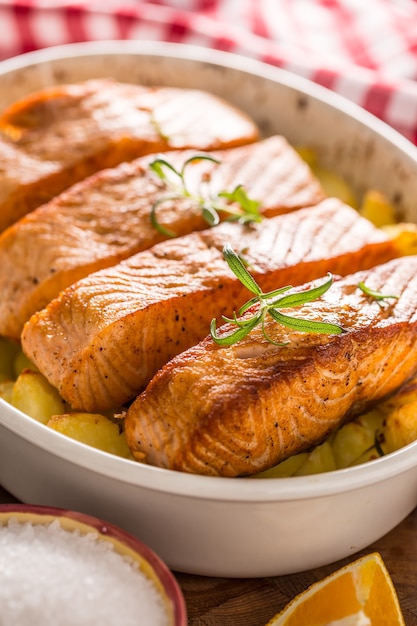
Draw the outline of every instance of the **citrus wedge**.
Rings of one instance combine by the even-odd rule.
[[[278,614],[269,622],[266,626],[405,626],[405,624],[394,585],[380,554],[373,553],[360,558],[336,571],[327,577],[315,583],[296,597]]]

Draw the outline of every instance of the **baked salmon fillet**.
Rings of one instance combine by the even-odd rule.
[[[268,290],[291,283],[298,284],[331,271],[343,274],[387,260],[396,254],[392,241],[354,210],[335,199],[327,199],[318,205],[247,226],[225,222],[216,227],[160,243],[110,268],[93,273],[66,289],[43,310],[35,314],[25,325],[22,334],[22,346],[25,353],[74,409],[96,411],[114,408],[130,400],[140,392],[159,368],[175,355],[194,344],[207,335],[211,318],[229,314],[247,300],[248,291],[233,274],[222,255],[226,242],[240,252],[263,289]]]
[[[66,287],[93,272],[112,265],[167,238],[151,221],[152,204],[172,195],[176,180],[162,179],[152,170],[149,163],[157,157],[153,154],[97,173],[73,186],[48,203],[36,209],[0,234],[0,335],[18,340],[24,324],[32,314],[44,307]],[[244,146],[202,154],[214,157],[218,162],[207,160],[193,161],[185,169],[186,186],[192,195],[160,203],[157,210],[157,218],[160,224],[177,235],[182,235],[208,227],[199,204],[199,196],[216,198],[221,191],[232,192],[240,183],[248,196],[259,203],[259,213],[269,216],[316,204],[325,197],[317,179],[311,175],[310,169],[283,137],[276,136]],[[187,160],[195,156],[195,151],[188,150],[156,155],[166,160],[179,171]]]
[[[246,114],[219,98],[203,91],[164,87],[148,87],[121,83],[108,79],[98,79],[69,85],[57,86],[34,93],[10,106],[0,117],[0,231],[36,207],[42,204],[72,184],[97,171],[149,153],[191,147],[205,150],[220,149],[244,144],[257,140],[259,133],[256,125]]]
[[[405,383],[417,371],[417,256],[401,258],[338,280],[320,299],[300,308],[282,312],[304,318],[341,324],[345,332],[331,335],[289,331],[273,321],[266,323],[266,331],[273,340],[288,344],[280,347],[267,341],[258,327],[240,342],[228,347],[219,347],[210,337],[176,357],[159,371],[144,391],[127,410],[125,424],[127,441],[136,459],[162,467],[192,473],[233,477],[253,474],[271,467],[290,456],[321,442],[340,425],[365,411]],[[357,286],[362,281],[371,289],[400,297],[387,300],[385,305],[362,292]],[[219,335],[231,333],[231,324],[219,328]]]

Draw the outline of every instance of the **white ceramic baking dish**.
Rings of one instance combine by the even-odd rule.
[[[326,564],[353,554],[387,533],[409,514],[417,504],[417,442],[397,452],[362,466],[314,476],[278,479],[233,479],[196,476],[155,468],[108,455],[67,438],[38,423],[0,400],[0,483],[23,502],[57,506],[85,512],[117,524],[147,543],[175,570],[204,575],[246,577],[287,574]],[[291,143],[314,146],[323,164],[344,175],[359,193],[372,186],[388,195],[404,219],[417,222],[417,149],[403,137],[349,102],[301,78],[248,59],[194,47],[147,42],[106,42],[66,46],[36,52],[0,63],[0,108],[38,87],[109,75],[119,80],[148,84],[200,88],[218,94],[248,112],[258,123],[264,135],[282,133]]]

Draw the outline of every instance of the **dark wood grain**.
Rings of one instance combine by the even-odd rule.
[[[263,626],[295,596],[316,581],[331,573],[360,555],[376,551],[380,553],[391,575],[396,589],[407,626],[417,626],[417,509],[396,528],[384,537],[353,557],[324,567],[297,574],[259,579],[213,579],[177,573],[176,575],[184,594],[188,608],[190,626],[231,626],[237,624],[244,626]]]
[[[333,572],[338,568],[363,554],[375,551],[380,553],[391,575],[396,589],[407,626],[417,626],[417,508],[397,527],[384,537],[353,557],[327,566],[293,575],[251,579],[234,579],[202,577],[180,573],[174,573],[182,589],[187,605],[190,626],[263,626],[295,596],[314,582]],[[0,503],[15,502],[14,498],[0,487]]]

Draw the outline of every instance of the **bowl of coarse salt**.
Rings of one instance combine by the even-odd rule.
[[[12,504],[0,505],[0,599],[1,623],[16,626],[91,626],[96,623],[102,626],[186,626],[187,620],[185,601],[175,577],[161,559],[145,544],[120,528],[91,516],[54,507]]]

